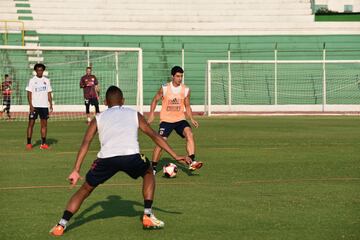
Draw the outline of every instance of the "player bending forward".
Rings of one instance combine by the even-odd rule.
[[[176,160],[189,164],[192,160],[185,156],[178,156],[173,150],[148,124],[142,115],[132,109],[123,107],[124,101],[122,92],[118,87],[110,86],[106,93],[106,102],[108,109],[94,118],[91,122],[84,137],[82,144],[78,153],[74,168],[68,178],[71,184],[75,186],[80,177],[80,171],[81,165],[88,151],[91,142],[97,132],[98,132],[101,148],[97,155],[98,158],[94,161],[86,176],[86,180],[75,194],[70,198],[62,217],[56,226],[49,231],[53,235],[58,236],[62,235],[70,218],[78,211],[82,203],[99,184],[103,183],[114,175],[119,171],[123,171],[131,177],[135,179],[141,176],[143,180],[144,214],[142,220],[143,228],[160,228],[164,227],[164,223],[156,218],[152,211],[152,205],[154,196],[155,182],[151,164],[147,158],[140,154],[138,139],[138,128],[147,135],[158,145],[172,156]]]

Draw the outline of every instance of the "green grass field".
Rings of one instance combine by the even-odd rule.
[[[119,173],[109,181],[94,191],[71,221],[62,239],[247,239],[327,239],[360,239],[360,121],[358,117],[199,117],[200,128],[194,130],[197,143],[197,158],[206,164],[201,170],[192,174],[181,167],[176,179],[167,179],[158,174],[154,211],[157,217],[165,222],[165,229],[156,231],[143,231],[140,221],[143,209],[141,190],[141,179],[134,181],[123,173]],[[0,121],[0,204],[0,239],[52,239],[48,232],[61,216],[67,201],[76,189],[69,189],[66,179],[71,170],[86,127],[84,123],[75,121],[49,122],[48,142],[52,145],[50,151],[39,151],[39,123],[37,123],[33,140],[38,145],[31,151],[25,151],[25,140],[26,122],[12,122]],[[84,177],[99,148],[97,138],[92,145],[81,172]],[[141,133],[140,142],[144,153],[150,157],[153,144]],[[184,153],[184,142],[173,134],[169,141],[179,153]],[[168,155],[164,154],[162,163],[171,161]]]

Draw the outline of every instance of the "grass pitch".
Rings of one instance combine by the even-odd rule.
[[[205,165],[200,171],[192,173],[180,167],[177,177],[173,179],[163,178],[161,172],[156,176],[157,185],[154,206],[155,215],[165,222],[165,229],[156,231],[143,231],[140,221],[143,209],[140,179],[135,181],[120,172],[104,185],[99,186],[85,202],[70,222],[62,239],[260,239],[360,239],[360,122],[358,117],[221,117],[207,118],[198,118],[201,127],[194,130],[197,146],[197,159],[204,161]],[[66,203],[75,190],[68,187],[66,179],[71,170],[86,127],[83,122],[74,121],[54,122],[49,120],[48,141],[51,145],[51,151],[39,150],[39,122],[35,126],[33,140],[35,147],[32,151],[25,151],[27,122],[0,122],[0,205],[0,239],[51,239],[47,232],[60,219]],[[80,173],[84,176],[96,155],[99,145],[95,138]],[[178,153],[185,153],[185,143],[173,133],[168,141]],[[141,133],[140,142],[143,153],[150,158],[153,143]],[[167,154],[163,154],[161,164],[172,161]]]

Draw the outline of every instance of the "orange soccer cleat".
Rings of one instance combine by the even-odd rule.
[[[194,171],[197,169],[200,169],[203,165],[203,163],[199,161],[193,161],[189,166],[189,170]]]
[[[49,146],[45,143],[46,144],[41,144],[40,147],[40,149],[49,149]]]
[[[159,220],[152,214],[150,216],[146,215],[143,215],[143,219],[142,224],[143,222],[143,228],[146,229],[159,229],[164,227],[164,222]]]
[[[51,229],[49,233],[54,236],[62,236],[64,232],[65,229],[66,228],[61,225],[58,224],[56,225]]]
[[[31,150],[32,148],[32,144],[27,144],[26,147],[27,150]]]

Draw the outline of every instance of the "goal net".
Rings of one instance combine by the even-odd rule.
[[[327,111],[354,112],[360,112],[360,60],[342,60],[337,61],[333,60],[291,61],[256,61],[234,60],[208,60],[207,71],[205,109],[208,115],[219,113],[226,114],[245,112],[323,112]]]
[[[90,47],[29,47],[7,46],[0,46],[0,73],[3,81],[5,74],[9,75],[12,81],[11,92],[11,105],[10,109],[11,117],[17,120],[27,120],[29,108],[27,98],[27,93],[25,89],[28,82],[35,74],[32,67],[37,63],[42,63],[46,65],[46,70],[44,75],[50,79],[53,92],[53,108],[54,112],[50,114],[50,120],[59,119],[63,120],[70,119],[78,119],[85,118],[85,109],[83,91],[79,86],[80,80],[85,73],[88,66],[92,67],[92,73],[98,79],[100,90],[99,102],[101,111],[105,109],[104,100],[106,90],[109,86],[114,85],[121,88],[126,99],[125,104],[136,109],[141,112],[143,111],[142,50],[139,48],[112,48]],[[93,106],[90,111],[94,111]]]

